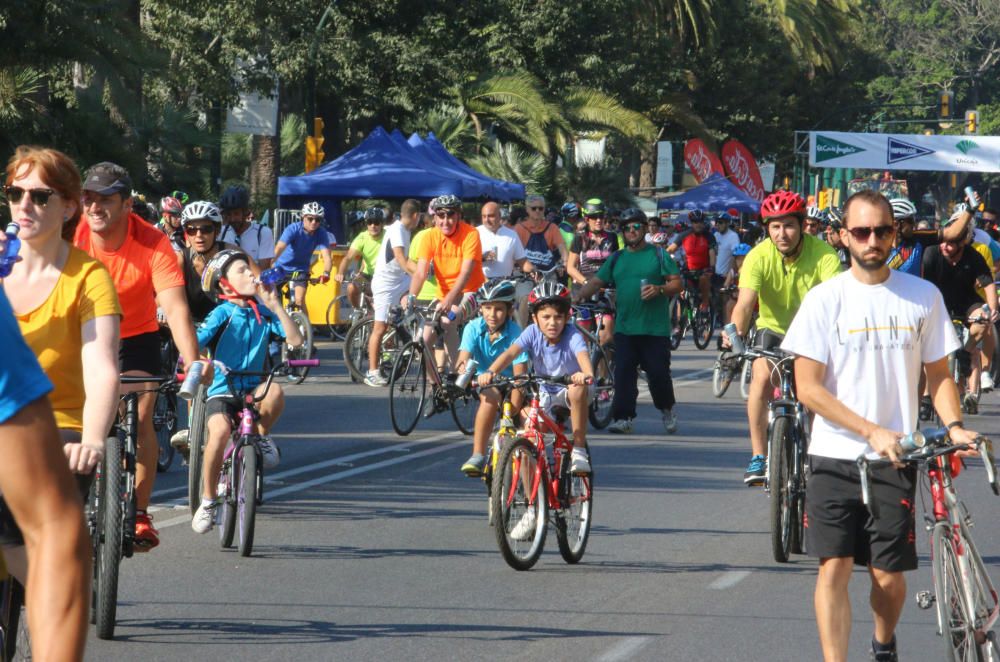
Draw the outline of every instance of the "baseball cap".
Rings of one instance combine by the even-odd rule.
[[[109,195],[120,192],[124,198],[130,197],[132,190],[132,182],[126,169],[111,162],[101,162],[90,167],[85,174],[83,186],[83,190],[105,195]]]

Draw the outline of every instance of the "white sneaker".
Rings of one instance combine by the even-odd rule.
[[[212,530],[215,520],[217,503],[213,502],[209,504],[202,502],[199,506],[194,515],[191,524],[193,531],[200,534],[205,534]]]
[[[615,419],[607,427],[608,432],[619,434],[628,434],[632,432],[633,425],[631,419]]]
[[[280,452],[277,446],[269,435],[262,435],[258,442],[258,446],[262,454],[264,469],[272,469],[276,467],[280,464]]]
[[[586,451],[575,448],[571,451],[570,466],[570,473],[574,475],[589,475],[591,472],[591,467],[588,455]]]
[[[981,375],[981,390],[985,392],[986,391],[991,391],[995,386],[994,381],[989,373],[983,372]]]
[[[677,416],[671,409],[664,409],[662,412],[662,420],[666,434],[676,434],[678,422]]]
[[[510,536],[513,540],[522,541],[530,540],[534,537],[536,528],[536,515],[533,507],[524,513],[518,523],[510,533]]]
[[[367,385],[373,387],[383,387],[388,385],[389,381],[377,370],[368,370],[363,381]]]

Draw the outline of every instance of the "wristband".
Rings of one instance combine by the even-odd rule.
[[[957,427],[957,428],[964,429],[964,424],[961,420],[957,420],[950,423],[946,426],[946,429],[950,430]]]

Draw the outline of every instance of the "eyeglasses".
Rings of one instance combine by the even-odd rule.
[[[640,223],[629,223],[631,224],[626,224],[622,227],[626,230],[632,231],[634,232],[641,231],[646,228],[646,224]]]
[[[533,211],[543,211],[545,207],[541,206],[532,206],[527,208],[530,210]]]
[[[302,218],[303,222],[312,222],[319,223],[321,220],[321,218],[317,216],[306,216]]]
[[[370,220],[366,223],[369,225],[374,225],[379,226],[383,223],[382,222],[378,220]]]
[[[588,220],[592,220],[596,221],[599,220],[603,221],[605,219],[604,215],[600,214],[596,215],[587,215],[585,218]]]
[[[446,218],[457,217],[460,213],[456,210],[437,210],[434,215],[438,218]]]
[[[31,201],[35,205],[39,207],[46,206],[51,196],[57,194],[54,190],[45,188],[29,189],[13,186],[7,186],[4,190],[5,195],[11,204],[19,204],[25,193],[28,193]]]
[[[198,234],[206,235],[215,233],[215,229],[214,225],[205,225],[197,226],[189,225],[184,228],[185,233],[190,236]]]
[[[863,242],[868,241],[873,231],[877,239],[883,240],[892,236],[895,232],[895,227],[890,225],[884,225],[875,227],[868,227],[848,228],[847,230],[856,241]]]

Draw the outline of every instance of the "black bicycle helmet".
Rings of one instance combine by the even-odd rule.
[[[454,209],[460,209],[462,204],[461,199],[454,195],[446,194],[432,199],[429,206],[432,213],[439,210]]]
[[[219,252],[209,260],[202,274],[201,283],[202,291],[213,301],[218,302],[220,293],[219,289],[221,280],[232,262],[239,259],[243,259],[249,263],[249,259],[246,253],[240,250],[227,249]]]
[[[504,302],[513,304],[516,298],[515,292],[516,288],[515,284],[512,280],[501,278],[487,280],[476,292],[476,298],[480,304],[496,302]]]
[[[631,207],[623,211],[620,220],[621,223],[639,222],[645,223],[649,220],[643,211],[635,207]]]
[[[222,211],[226,211],[236,209],[245,209],[249,208],[249,193],[246,187],[241,185],[231,185],[224,191],[220,197],[218,205]]]
[[[384,224],[386,220],[385,210],[380,207],[371,207],[364,212],[364,219],[367,224],[375,223]]]
[[[607,210],[603,202],[600,198],[592,198],[585,202],[582,210],[583,216],[604,216]]]

